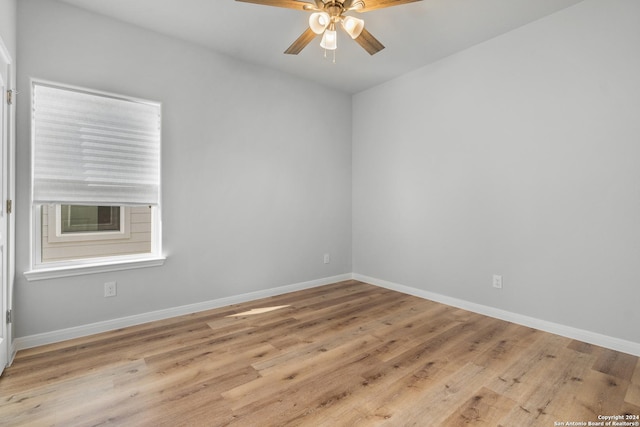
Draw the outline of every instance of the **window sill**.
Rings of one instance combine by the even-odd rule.
[[[31,270],[24,273],[25,278],[29,281],[34,281],[58,278],[92,274],[116,271],[143,268],[161,266],[165,263],[166,257],[154,257],[152,258],[137,259],[135,260],[101,262],[79,265],[59,267],[40,268]]]

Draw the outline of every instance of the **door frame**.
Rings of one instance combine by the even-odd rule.
[[[16,349],[13,337],[13,321],[7,321],[7,313],[13,309],[13,287],[15,275],[15,214],[15,158],[15,96],[12,58],[2,38],[0,36],[0,61],[6,65],[6,81],[2,82],[3,91],[0,95],[0,102],[2,102],[2,132],[0,138],[2,154],[0,168],[2,175],[0,194],[0,213],[5,218],[0,218],[0,232],[4,237],[4,247],[2,251],[0,286],[1,297],[0,318],[3,340],[3,344],[0,348],[3,353],[2,359],[7,361],[7,366],[11,364],[16,353]],[[7,90],[11,92],[11,101],[10,103]],[[5,366],[0,366],[1,373]]]

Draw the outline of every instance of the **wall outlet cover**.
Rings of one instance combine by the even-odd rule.
[[[502,276],[500,275],[493,275],[493,287],[496,288],[501,289],[502,287]]]
[[[115,282],[106,282],[104,285],[104,296],[107,297],[112,297],[116,296],[117,292],[117,283]]]

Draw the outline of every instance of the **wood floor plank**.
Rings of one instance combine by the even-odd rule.
[[[313,354],[318,351],[327,351],[344,342],[345,338],[355,339],[363,335],[369,334],[381,340],[388,339],[387,330],[393,331],[397,328],[389,328],[391,320],[398,321],[398,313],[410,313],[415,317],[419,318],[402,325],[404,333],[411,327],[416,326],[414,321],[425,318],[425,311],[419,312],[413,312],[414,306],[405,302],[396,307],[396,303],[386,299],[387,303],[382,310],[374,310],[368,313],[359,313],[359,322],[351,324],[347,327],[339,330],[343,333],[337,334],[338,327],[327,328],[331,323],[325,320],[325,326],[322,331],[316,331],[311,335],[300,339],[299,346],[289,348],[287,352],[282,353],[274,359],[266,358],[253,366],[257,369],[265,369],[271,366],[284,363],[291,359],[302,357],[306,354]],[[402,340],[401,335],[396,333],[394,338],[390,338],[391,341],[397,342]],[[450,325],[450,320],[443,320],[442,324]],[[381,349],[376,349],[377,356],[381,357]],[[430,329],[438,329],[431,321]],[[391,314],[386,314],[385,310],[393,310]],[[438,309],[437,305],[432,308]]]
[[[554,370],[557,362],[557,353],[562,350],[566,346],[568,339],[558,336],[547,334],[541,334],[538,340],[530,342],[529,346],[525,350],[520,358],[511,365],[502,370],[497,371],[498,375],[492,380],[488,387],[498,393],[520,402],[524,401],[528,395],[530,395],[536,386],[540,385],[547,372]]]
[[[567,398],[571,396],[570,392],[579,383],[579,379],[589,370],[594,360],[590,355],[581,353],[576,354],[573,350],[560,348],[544,360],[546,381],[538,381],[530,386],[529,390],[520,404],[512,409],[500,422],[504,425],[510,425],[527,426],[541,424],[553,425],[555,421],[559,420],[567,404],[571,403]],[[525,383],[529,381],[531,377],[524,379]]]
[[[130,327],[19,352],[15,360],[0,379],[0,424],[11,426],[269,426],[497,426],[550,426],[559,421],[596,421],[600,414],[640,414],[640,360],[636,357],[352,280]]]
[[[393,403],[382,406],[379,410],[386,414],[386,421],[381,425],[386,426],[404,425],[411,426],[439,426],[457,410],[460,406],[464,406],[465,402],[473,396],[476,390],[480,389],[492,373],[483,367],[470,363],[454,371],[449,375],[425,389],[416,389],[416,402],[405,399],[397,399]],[[403,393],[410,393],[408,388]]]
[[[525,327],[511,323],[509,323],[503,333],[494,340],[493,345],[475,359],[475,363],[481,366],[496,370],[504,369],[504,367],[513,365],[518,360],[522,358],[522,354],[532,342],[538,339],[543,333],[534,329]]]
[[[458,427],[462,425],[479,426],[496,426],[503,417],[504,413],[508,413],[512,408],[516,406],[516,402],[492,391],[484,387],[478,391],[443,422],[440,427]]]
[[[593,366],[594,370],[622,379],[629,379],[633,374],[637,362],[637,358],[631,355],[630,355],[607,349],[602,349],[600,356]]]
[[[318,415],[325,414],[335,403],[348,399],[357,390],[362,387],[362,379],[361,372],[376,363],[375,357],[365,353],[357,358],[353,358],[344,360],[342,369],[338,371],[334,370],[316,372],[304,381],[290,385],[290,399],[282,399],[282,394],[277,390],[233,412],[239,417],[237,425],[272,425],[276,426],[285,425],[315,425],[314,419]]]
[[[631,382],[635,384],[640,385],[640,359],[639,359],[636,364],[636,365],[633,376],[632,375]]]
[[[640,385],[631,383],[633,384],[630,384],[624,399],[625,402],[634,405],[638,407],[640,407]]]
[[[65,419],[65,413],[69,413],[73,416],[78,413],[78,408],[82,408],[82,413],[95,411],[95,402],[101,401],[102,397],[113,389],[113,377],[123,377],[134,371],[144,369],[144,361],[136,361],[114,367],[107,367],[99,369],[95,372],[62,382],[44,382],[39,386],[26,389],[18,393],[8,395],[2,394],[3,398],[0,404],[0,413],[9,425],[19,425],[28,424],[32,419],[36,419],[44,425]],[[12,411],[4,411],[10,407]]]
[[[378,340],[370,336],[365,336],[360,339],[350,341],[341,346],[329,351],[316,353],[313,357],[307,357],[285,365],[272,367],[258,372],[262,375],[256,380],[222,393],[223,397],[230,400],[233,409],[237,409],[262,398],[267,398],[272,394],[277,394],[293,385],[307,382],[311,378],[319,374],[324,375],[334,371],[333,367],[338,359],[340,364],[347,364],[354,360],[361,360],[363,353],[367,354],[374,348],[380,344]]]
[[[565,408],[564,414],[575,419],[580,419],[596,421],[598,415],[607,414],[619,414],[624,405],[624,399],[628,385],[628,381],[622,381],[615,377],[593,370],[589,370],[585,375],[581,384],[582,386],[576,391],[574,404],[569,407]]]

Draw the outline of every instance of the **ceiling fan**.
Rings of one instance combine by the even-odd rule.
[[[353,39],[371,55],[385,48],[370,32],[365,29],[363,20],[345,14],[352,11],[363,13],[373,10],[415,2],[420,0],[310,0],[310,2],[299,0],[235,0],[242,2],[302,10],[313,12],[309,18],[309,28],[283,53],[297,55],[318,35],[323,35],[320,45],[326,50],[335,50],[337,46],[337,38],[336,27],[340,24],[346,32]]]

